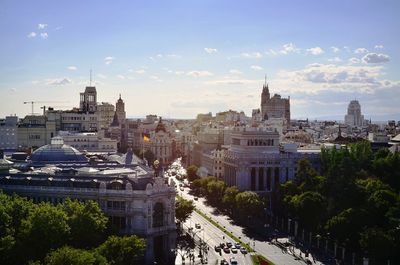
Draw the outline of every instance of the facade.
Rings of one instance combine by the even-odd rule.
[[[18,146],[17,140],[17,129],[18,117],[16,116],[7,116],[4,120],[0,120],[0,150],[16,150]]]
[[[84,89],[86,90],[82,93],[80,93],[80,108],[79,106],[80,111],[85,112],[95,112],[97,109],[97,93],[96,88],[91,86],[88,86]]]
[[[268,192],[273,191],[278,184],[283,183],[294,178],[298,160],[305,158],[309,160],[315,168],[319,169],[319,151],[299,151],[295,148],[289,149],[283,149],[279,141],[279,133],[275,130],[263,130],[260,128],[239,127],[231,134],[232,140],[232,144],[223,153],[223,165],[224,169],[223,180],[230,186],[236,186],[241,190],[249,190],[259,192]]]
[[[115,110],[114,105],[111,104],[106,102],[103,102],[97,105],[98,125],[99,130],[104,130],[108,129],[113,119],[114,114]]]
[[[165,125],[160,117],[159,121],[155,130],[150,132],[150,141],[146,143],[148,147],[156,157],[154,158],[160,161],[162,165],[165,165],[171,163],[173,159],[172,154],[172,138],[170,134],[167,130]]]
[[[364,125],[364,117],[361,113],[361,107],[358,101],[356,100],[352,100],[349,104],[348,106],[347,113],[345,116],[345,124],[351,127],[360,127]]]
[[[81,151],[96,152],[115,153],[117,150],[117,140],[101,137],[96,132],[88,133],[73,133],[60,131],[58,135],[61,137],[66,145],[69,145]]]
[[[28,115],[20,121],[18,125],[17,132],[17,138],[18,148],[24,148],[39,147],[50,143],[52,137],[56,136],[56,124],[54,120],[47,120],[46,116],[38,115]]]
[[[283,98],[278,94],[273,95],[275,96],[270,97],[270,94],[268,84],[264,84],[263,86],[263,90],[261,96],[261,116],[263,120],[267,120],[271,118],[285,118],[287,122],[288,126],[290,123],[290,97],[286,99],[287,98]]]
[[[115,162],[105,162],[99,163],[95,166],[91,165],[80,152],[73,148],[59,142],[55,142],[47,146],[41,147],[32,154],[32,165],[35,165],[36,171],[29,171],[25,173],[8,173],[8,171],[0,173],[0,189],[8,193],[15,193],[37,202],[50,202],[56,204],[62,202],[67,198],[76,199],[81,201],[92,200],[98,202],[101,208],[121,234],[134,234],[145,238],[147,245],[144,263],[148,264],[161,263],[174,260],[172,249],[175,249],[176,239],[175,210],[175,198],[176,192],[172,181],[169,185],[166,179],[159,177],[154,177],[149,168],[135,164],[119,164]],[[42,171],[38,164],[50,164],[56,165],[54,172]],[[74,170],[70,170],[73,165]]]
[[[123,124],[124,123],[126,118],[125,105],[124,101],[121,99],[121,95],[119,95],[119,98],[116,103],[116,112],[118,116],[119,122],[121,124]]]

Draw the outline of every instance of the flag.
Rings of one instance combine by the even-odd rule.
[[[150,137],[148,135],[144,134],[143,135],[143,141],[146,142],[150,142]]]

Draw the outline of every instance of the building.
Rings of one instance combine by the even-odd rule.
[[[124,101],[121,99],[121,95],[120,93],[119,98],[116,103],[116,112],[118,116],[119,122],[121,124],[123,124],[124,123],[126,118],[125,105]]]
[[[267,120],[271,118],[286,118],[287,123],[289,127],[290,121],[290,98],[283,98],[278,94],[274,94],[274,96],[270,97],[269,87],[266,82],[263,86],[261,97],[261,115],[263,120]]]
[[[0,121],[0,150],[10,151],[14,151],[16,150],[18,146],[17,140],[17,129],[18,117],[16,116],[8,116],[4,119]]]
[[[80,108],[79,106],[80,111],[85,112],[95,112],[97,109],[97,93],[96,88],[91,86],[88,86],[84,89],[86,90],[82,93],[80,93]]]
[[[160,117],[159,121],[154,131],[150,131],[150,141],[145,144],[145,148],[151,150],[157,160],[161,162],[161,165],[165,165],[171,163],[173,159],[172,154],[172,139],[171,135],[167,130],[165,125]]]
[[[73,133],[69,132],[59,131],[58,135],[62,138],[65,144],[73,147],[81,151],[93,152],[98,153],[113,153],[117,152],[117,140],[103,137],[100,137],[98,133],[93,132],[87,133]]]
[[[97,105],[98,125],[98,129],[101,130],[107,130],[112,122],[115,110],[114,105],[106,102],[101,102],[101,103]]]
[[[348,106],[347,113],[345,116],[345,124],[351,127],[360,127],[364,125],[365,124],[364,120],[364,116],[361,113],[361,107],[358,101],[356,100],[352,100],[349,104]]]
[[[28,115],[20,121],[17,128],[17,138],[18,148],[26,149],[34,147],[39,147],[50,143],[52,137],[56,136],[56,124],[54,120],[50,120],[45,117],[47,116],[39,115]]]
[[[236,186],[241,190],[249,190],[259,192],[269,192],[274,190],[278,184],[283,183],[294,178],[298,160],[304,158],[309,160],[317,170],[319,167],[319,156],[320,150],[298,150],[294,144],[280,145],[279,138],[279,134],[276,130],[247,127],[237,127],[231,134],[232,140],[232,144],[223,151],[223,180],[230,186]]]
[[[145,238],[147,246],[145,256],[145,264],[151,264],[174,260],[173,252],[176,242],[175,207],[175,197],[176,193],[173,181],[169,185],[166,179],[154,176],[151,170],[145,166],[134,163],[127,163],[128,157],[134,154],[127,154],[124,164],[109,160],[103,160],[95,165],[76,149],[65,144],[59,139],[55,139],[52,143],[36,150],[31,156],[31,160],[27,162],[29,168],[34,167],[34,170],[23,173],[10,173],[4,170],[0,174],[0,188],[7,193],[15,193],[37,202],[50,202],[56,204],[62,202],[67,198],[76,199],[81,201],[90,200],[96,201],[120,234],[129,235],[134,234]],[[3,166],[11,167],[12,163],[7,164],[3,163]]]

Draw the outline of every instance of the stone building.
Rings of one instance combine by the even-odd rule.
[[[356,100],[352,100],[349,104],[347,109],[347,113],[345,116],[345,124],[351,127],[360,127],[364,125],[365,124],[364,120],[364,116],[361,113],[361,107],[358,101]]]
[[[271,98],[270,94],[268,84],[264,83],[261,98],[261,116],[263,120],[267,120],[271,118],[285,118],[289,126],[290,123],[290,98],[282,98],[279,94],[275,94]]]
[[[16,116],[7,116],[4,120],[0,120],[0,150],[8,150],[12,151],[17,149],[18,145],[17,138],[17,129],[18,117]]]
[[[121,164],[115,161],[107,160],[93,164],[84,155],[74,148],[64,144],[57,139],[50,144],[37,149],[31,156],[31,160],[27,162],[27,168],[33,166],[36,170],[23,173],[10,173],[4,170],[0,174],[0,189],[7,193],[15,193],[37,202],[50,202],[54,204],[60,203],[67,198],[76,199],[81,201],[92,200],[98,202],[100,207],[120,234],[129,235],[134,234],[143,237],[146,241],[145,264],[152,264],[156,263],[160,264],[171,263],[175,260],[173,250],[176,244],[175,205],[175,197],[176,193],[173,182],[169,183],[162,177],[155,177],[149,167],[133,163]]]

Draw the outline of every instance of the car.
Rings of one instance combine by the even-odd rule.
[[[198,199],[198,197],[194,197],[194,200],[197,201]]]
[[[202,226],[198,223],[196,223],[195,226],[196,229],[200,229],[201,227]]]
[[[240,250],[242,254],[247,254],[247,252],[246,248],[242,247],[241,246]]]
[[[221,244],[220,242],[220,247],[223,248],[225,247],[225,243],[223,241]]]
[[[230,248],[226,246],[223,248],[223,249],[225,253],[230,253]]]
[[[241,248],[241,244],[240,243],[236,243],[234,244],[237,249],[240,249]]]
[[[214,249],[216,252],[220,252],[221,251],[221,247],[217,245],[214,247]]]
[[[231,257],[230,260],[230,264],[233,265],[237,265],[238,264],[237,260],[233,257]]]
[[[229,263],[224,259],[220,261],[220,265],[229,265]]]
[[[234,246],[231,247],[231,252],[234,253],[238,253],[238,249]]]
[[[229,249],[233,244],[231,242],[226,242],[226,245]]]

